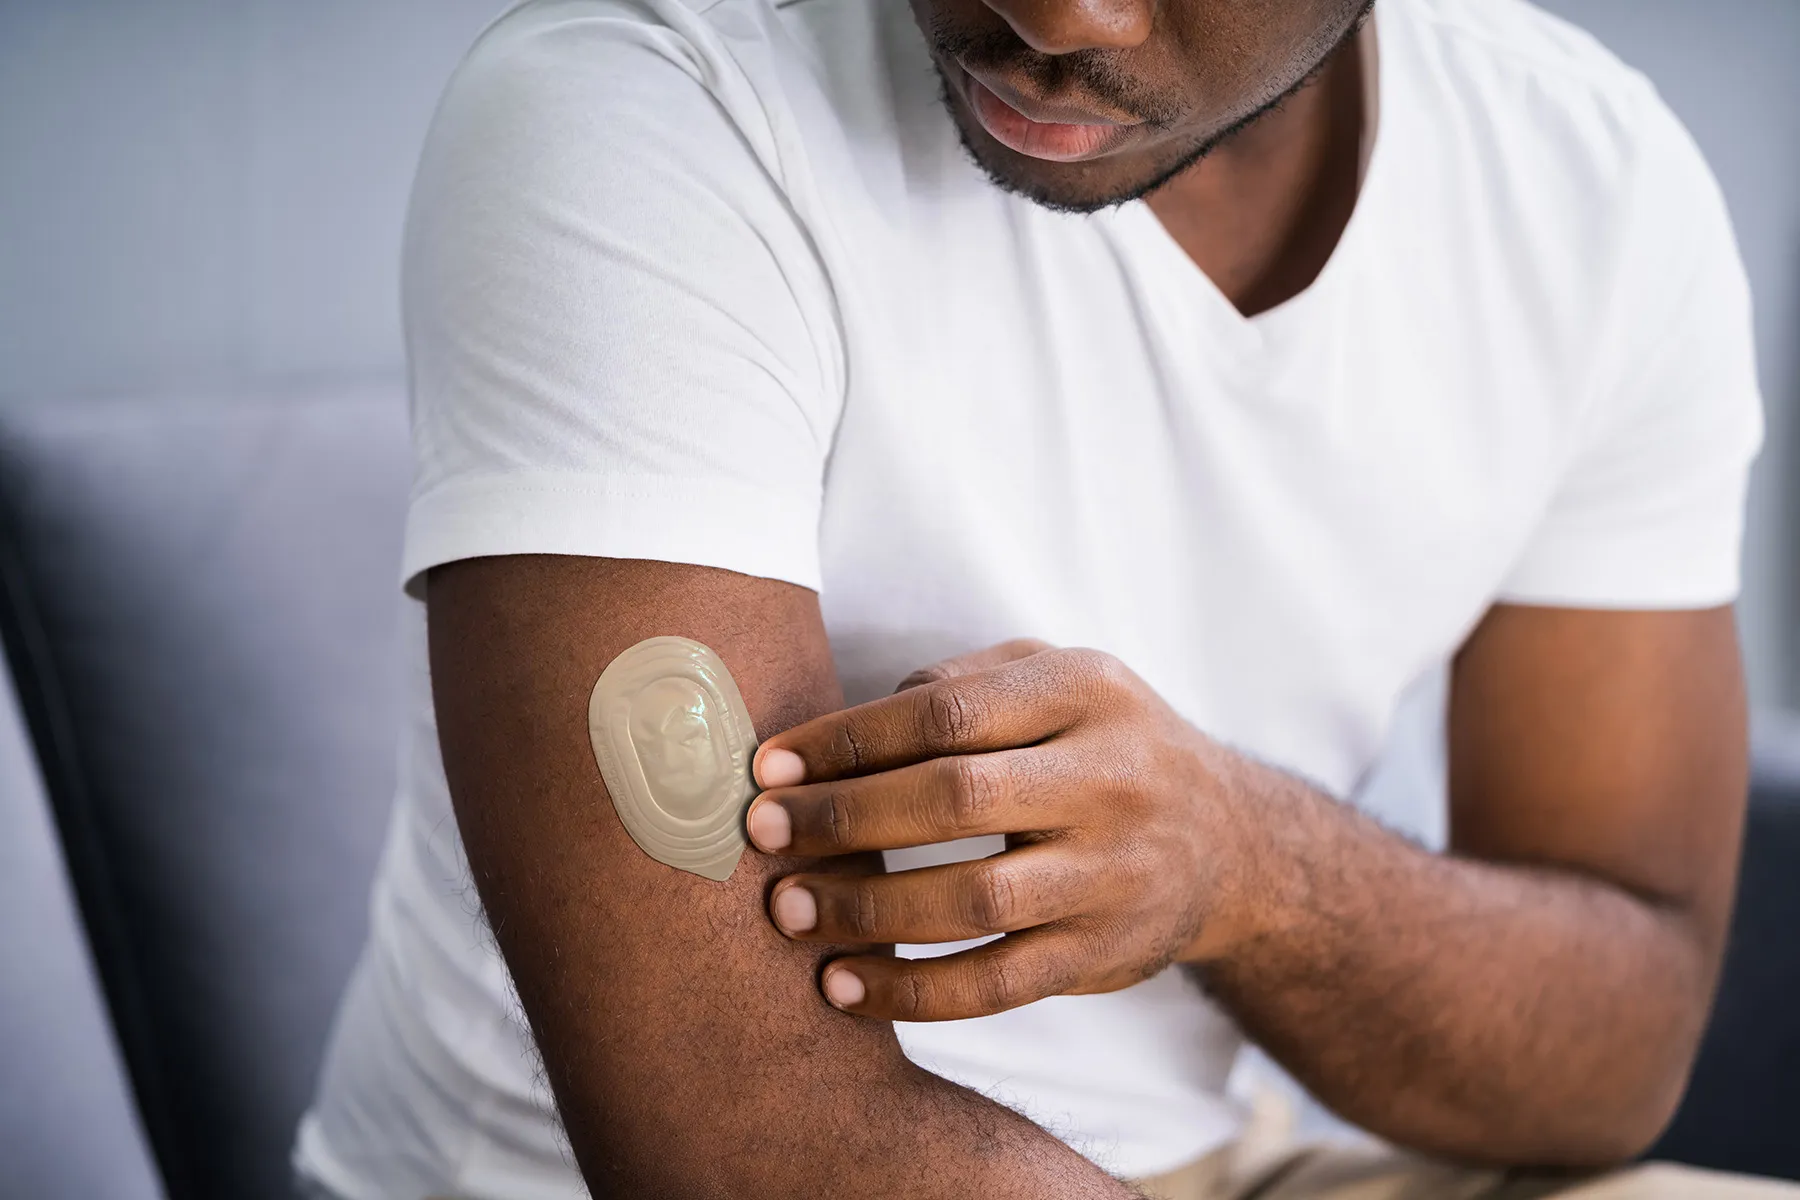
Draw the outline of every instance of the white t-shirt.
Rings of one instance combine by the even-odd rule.
[[[1242,318],[1139,202],[1088,217],[1052,213],[996,189],[962,154],[907,5],[872,0],[540,0],[516,8],[485,33],[448,88],[421,163],[407,234],[405,288],[417,455],[404,573],[471,556],[543,553],[680,560],[817,588],[847,699],[867,701],[929,661],[1023,634],[1115,652],[1200,728],[1347,796],[1372,762],[1402,691],[1445,658],[1495,600],[1629,608],[1714,606],[1734,598],[1745,474],[1761,437],[1747,290],[1720,193],[1690,139],[1645,81],[1579,33],[1516,0],[1381,0],[1378,133],[1358,209],[1315,285],[1265,316]],[[302,1168],[355,1200],[440,1194],[543,1200],[581,1195],[502,964],[480,925],[446,793],[415,611],[412,708],[392,834],[373,899],[373,939],[346,999],[319,1097],[296,1151]],[[1133,1175],[1171,1169],[1232,1136],[1240,1117],[1221,1093],[1239,1035],[1178,971],[1112,995],[1053,999],[993,1018],[900,1029],[916,1061],[1016,1106],[1111,1169]]]

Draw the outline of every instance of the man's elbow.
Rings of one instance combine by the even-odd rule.
[[[1581,1097],[1577,1085],[1564,1128],[1585,1134],[1550,1165],[1585,1168],[1611,1168],[1643,1158],[1672,1123],[1685,1097],[1711,1013],[1723,960],[1726,919],[1718,914],[1704,919],[1689,908],[1666,904],[1659,909],[1665,921],[1659,945],[1665,950],[1663,978],[1666,990],[1661,997],[1646,1000],[1659,1015],[1638,1028],[1637,1036],[1614,1046],[1610,1052],[1611,1067],[1589,1072],[1590,1079],[1611,1081],[1602,1093]],[[1649,1031],[1661,1024],[1660,1036]]]
[[[1615,1167],[1643,1157],[1653,1146],[1673,1120],[1685,1095],[1692,1070],[1694,1055],[1691,1049],[1682,1052],[1651,1056],[1666,1059],[1657,1075],[1633,1094],[1623,1098],[1605,1121],[1592,1130],[1592,1140],[1583,1161],[1570,1161],[1567,1166],[1606,1168]]]
[[[1657,1041],[1620,1046],[1603,1058],[1587,1058],[1578,1069],[1580,1078],[1540,1078],[1536,1084],[1501,1097],[1491,1093],[1483,1100],[1465,1096],[1453,1107],[1460,1112],[1454,1123],[1436,1126],[1444,1136],[1415,1148],[1502,1167],[1590,1170],[1611,1169],[1644,1157],[1670,1125],[1684,1098],[1696,1056],[1699,1034],[1684,1031]]]
[[[1488,1105],[1479,1113],[1466,1111],[1452,1124],[1441,1109],[1430,1133],[1412,1138],[1401,1132],[1396,1139],[1421,1152],[1494,1167],[1584,1171],[1612,1169],[1640,1158],[1654,1145],[1673,1118],[1685,1090],[1686,1072],[1681,1070],[1666,1083],[1650,1088],[1620,1088],[1616,1098],[1589,1095],[1557,1105],[1541,1095],[1518,1097],[1516,1113],[1508,1120]]]
[[[1649,1151],[1672,1122],[1686,1094],[1698,1049],[1698,1033],[1691,1036],[1679,1036],[1659,1046],[1624,1048],[1620,1053],[1629,1056],[1613,1077],[1618,1080],[1608,1096],[1574,1100],[1555,1128],[1546,1131],[1552,1154],[1539,1165],[1583,1169],[1609,1169],[1640,1159]]]

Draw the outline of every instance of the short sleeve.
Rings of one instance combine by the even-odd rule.
[[[819,588],[818,534],[823,468],[841,397],[832,292],[805,230],[786,198],[768,112],[719,42],[684,5],[661,5],[689,27],[651,23],[644,6],[593,4],[519,9],[485,33],[451,82],[432,125],[416,179],[405,238],[403,292],[416,461],[402,569],[410,591],[429,567],[467,557],[531,553],[656,559],[717,567]]]
[[[1755,364],[1750,293],[1722,195],[1691,136],[1646,86],[1629,192],[1622,200],[1613,282],[1590,394],[1549,508],[1500,592],[1503,600],[1577,607],[1667,609],[1712,607],[1737,596],[1748,471],[1761,444],[1763,421]]]

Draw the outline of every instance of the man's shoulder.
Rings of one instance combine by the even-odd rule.
[[[520,0],[492,23],[471,47],[448,88],[447,100],[490,114],[497,108],[527,111],[522,122],[534,136],[556,140],[577,159],[582,146],[616,147],[625,140],[655,157],[701,165],[723,158],[737,161],[744,147],[779,189],[839,185],[858,171],[844,160],[845,146],[893,154],[895,133],[930,112],[911,93],[911,81],[928,73],[908,7],[875,0]]]
[[[668,66],[715,91],[730,84],[726,76],[746,75],[765,100],[773,98],[768,87],[796,74],[816,76],[838,74],[871,86],[871,67],[895,53],[895,8],[872,0],[518,0],[488,26],[468,53],[465,64],[527,58],[597,73],[620,91],[637,81],[617,74],[618,56],[606,57],[608,50],[636,50],[642,70],[654,72]]]
[[[733,56],[733,46],[763,42],[777,7],[768,0],[518,0],[487,26],[466,55],[463,70],[504,64],[589,74],[621,90],[640,83],[643,73],[661,73],[668,67],[704,84],[717,84],[718,69]]]
[[[1623,61],[1591,34],[1525,0],[1391,0],[1381,8],[1412,62],[1408,98],[1433,128],[1438,147],[1484,189],[1512,198],[1501,208],[1524,218],[1533,229],[1559,231],[1588,246],[1632,212],[1642,214],[1661,200],[1711,202],[1717,186],[1693,138],[1645,74]]]
[[[1569,99],[1580,98],[1622,106],[1640,105],[1655,92],[1644,75],[1623,61],[1586,30],[1525,0],[1400,0],[1394,7],[1402,9],[1435,51],[1464,70],[1513,83],[1532,84]]]
[[[1687,141],[1686,131],[1645,74],[1627,63],[1586,30],[1525,0],[1392,0],[1418,51],[1436,72],[1436,100],[1459,112],[1467,125],[1458,134],[1475,136],[1497,152],[1517,151],[1524,157],[1511,165],[1529,175],[1535,167],[1592,187],[1629,178],[1635,164]]]

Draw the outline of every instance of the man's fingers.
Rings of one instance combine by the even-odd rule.
[[[797,875],[781,880],[771,892],[770,917],[791,938],[829,942],[932,944],[1018,931],[1075,915],[1092,883],[1079,857],[1057,843],[1039,843],[972,861],[881,875]]]
[[[1004,642],[967,654],[953,657],[913,672],[900,682],[895,691],[902,691],[925,684],[962,676],[1011,662],[1053,649],[1050,643],[1034,638],[1021,638]]]
[[[1053,742],[1049,746],[934,759],[885,772],[764,792],[749,811],[747,826],[751,841],[765,853],[814,857],[930,845],[978,835],[1044,832],[1060,827],[1079,776]]]
[[[918,1022],[966,1019],[996,1013],[1068,991],[1080,976],[1081,943],[1052,925],[1007,936],[983,946],[942,957],[918,960],[865,956],[837,959],[826,965],[821,980],[822,991],[833,1005],[848,1012],[881,1019]]]
[[[1080,716],[1087,689],[1074,685],[1081,672],[1089,671],[1088,658],[1070,658],[1067,652],[1055,652],[913,687],[901,692],[813,720],[772,737],[756,752],[755,779],[765,789],[867,774],[951,755],[979,753],[1030,745],[1069,728]]]

